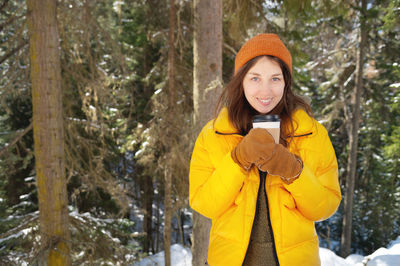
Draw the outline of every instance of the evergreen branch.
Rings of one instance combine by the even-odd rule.
[[[10,0],[4,0],[4,1],[0,7],[0,11],[2,11],[7,5],[9,1]]]
[[[4,154],[8,152],[9,148],[16,144],[20,139],[30,131],[33,127],[33,123],[31,122],[29,126],[22,131],[10,144],[0,150],[0,157]]]
[[[262,5],[254,0],[249,1],[255,6],[257,10],[261,15],[260,17],[265,21],[266,25],[266,32],[273,32],[273,29],[279,28],[279,26],[275,23],[272,21],[268,20],[268,17],[267,19],[266,14]]]
[[[15,234],[20,231],[27,228],[30,223],[38,219],[38,212],[36,212],[31,214],[25,215],[27,216],[23,222],[16,227],[15,227],[4,233],[0,235],[0,244],[6,238],[7,238],[12,235]]]
[[[356,70],[356,66],[354,64],[350,64],[346,67],[345,67],[339,77],[339,82],[340,86],[344,86],[345,83],[355,71]]]

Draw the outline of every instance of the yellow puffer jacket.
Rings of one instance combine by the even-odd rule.
[[[247,173],[231,159],[231,150],[243,139],[229,121],[227,109],[223,108],[216,120],[206,124],[197,138],[191,160],[189,179],[189,199],[191,207],[201,214],[212,219],[212,225],[209,242],[208,261],[210,265],[226,265],[233,266],[242,264],[247,250],[255,214],[257,194],[260,180],[258,170],[255,166]],[[288,147],[290,151],[300,156],[303,161],[303,170],[299,178],[290,185],[285,184],[278,176],[267,176],[266,186],[271,222],[279,264],[283,266],[304,265],[320,265],[318,239],[313,221],[325,220],[336,211],[341,199],[341,195],[338,180],[338,168],[335,153],[325,128],[316,121],[308,116],[304,110],[297,110],[293,116],[293,120],[298,124],[293,140]]]

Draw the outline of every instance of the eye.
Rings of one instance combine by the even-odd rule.
[[[275,81],[279,81],[282,80],[278,77],[273,77],[272,80]]]
[[[249,80],[255,81],[259,81],[259,77],[253,76],[255,77],[253,77]]]

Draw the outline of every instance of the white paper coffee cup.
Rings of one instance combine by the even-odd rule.
[[[279,144],[280,132],[280,119],[278,115],[257,115],[253,117],[253,128],[265,128],[273,137],[275,141],[275,143]]]

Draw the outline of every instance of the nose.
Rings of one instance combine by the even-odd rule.
[[[266,81],[264,80],[261,84],[261,90],[267,92],[271,91],[272,89],[272,82],[267,80]]]

